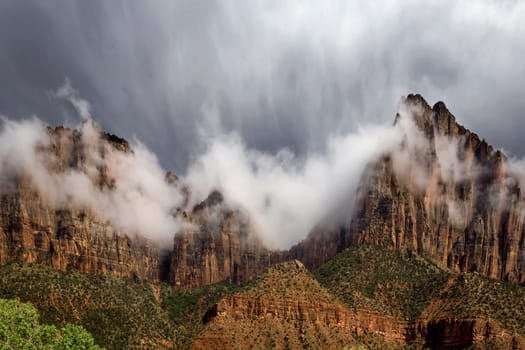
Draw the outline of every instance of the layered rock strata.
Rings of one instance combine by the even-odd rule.
[[[114,177],[108,158],[114,163],[128,160],[117,155],[130,155],[134,152],[126,141],[114,135],[102,132],[89,119],[80,131],[62,127],[48,128],[41,143],[37,143],[33,152],[43,167],[32,173],[13,173],[11,177],[0,182],[0,265],[12,262],[45,264],[63,270],[71,268],[90,273],[111,273],[121,277],[130,276],[151,281],[168,280],[177,286],[192,287],[209,284],[227,279],[235,283],[242,283],[257,276],[276,259],[275,254],[265,249],[252,230],[247,215],[228,207],[220,193],[215,191],[190,211],[186,213],[191,197],[191,190],[169,171],[165,177],[166,183],[176,189],[182,198],[180,206],[173,209],[172,215],[182,228],[179,232],[173,232],[174,245],[161,254],[158,246],[140,235],[123,232],[103,218],[100,208],[82,205],[67,197],[60,188],[38,191],[48,183],[38,177],[38,170],[46,174],[48,180],[56,175],[63,177],[80,174],[83,180],[87,179],[101,195],[111,194],[120,179]],[[86,192],[86,188],[77,188],[80,193]],[[51,186],[61,186],[52,182]]]
[[[250,288],[227,297],[211,307],[202,318],[206,325],[204,331],[192,344],[194,349],[203,349],[213,345],[228,349],[241,348],[264,348],[270,346],[293,348],[339,348],[343,345],[359,344],[365,342],[379,348],[404,348],[407,344],[416,349],[425,348],[448,349],[469,348],[482,349],[494,347],[505,349],[519,349],[525,345],[524,338],[489,320],[473,318],[464,319],[442,318],[427,320],[423,318],[410,321],[382,315],[364,310],[350,309],[341,304],[326,290],[313,279],[302,263],[296,260],[274,265]]]

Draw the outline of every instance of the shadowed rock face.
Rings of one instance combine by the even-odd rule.
[[[28,179],[22,177],[13,181],[13,186],[0,195],[0,264],[12,262],[39,263],[63,270],[71,268],[90,273],[111,273],[121,277],[128,276],[155,281],[159,280],[159,253],[156,247],[146,240],[119,232],[105,221],[101,220],[88,208],[75,208],[71,206],[56,208],[37,192]],[[51,171],[66,171],[70,169],[81,169],[85,161],[86,155],[82,145],[80,132],[60,127],[47,129],[51,141],[49,147],[40,151],[52,153],[54,162],[48,165]],[[104,154],[104,144],[123,152],[131,152],[126,141],[112,135],[101,133],[100,155]],[[109,176],[105,167],[100,167],[93,180],[102,188],[110,188],[114,182]]]
[[[438,102],[431,108],[420,95],[408,95],[405,104],[411,108],[410,115],[396,116],[396,124],[401,123],[403,118],[412,118],[418,132],[425,141],[425,146],[407,151],[409,142],[404,142],[395,150],[370,164],[363,175],[357,194],[350,227],[333,230],[316,230],[304,241],[291,250],[292,255],[301,259],[312,269],[351,244],[370,243],[393,249],[408,248],[437,260],[455,271],[475,271],[491,277],[518,282],[525,282],[525,245],[524,212],[525,203],[519,180],[512,172],[510,165],[505,156],[476,135],[458,124],[443,102]],[[409,151],[410,163],[399,166],[396,154]]]
[[[187,224],[181,233],[175,236],[169,278],[169,282],[177,286],[194,287],[214,283],[227,279],[237,284],[241,284],[259,275],[271,264],[279,258],[277,253],[272,252],[264,247],[252,230],[247,216],[238,210],[233,210],[224,203],[224,198],[220,192],[214,190],[207,199],[194,207],[191,214],[182,213]]]

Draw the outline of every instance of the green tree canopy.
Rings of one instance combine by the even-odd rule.
[[[41,325],[39,322],[39,313],[32,305],[12,300],[4,299],[0,299],[0,350],[20,349],[27,350],[39,349],[52,350],[68,350],[73,349],[100,350],[101,348],[95,344],[92,335],[80,326],[68,324],[59,330],[55,326],[49,325]]]

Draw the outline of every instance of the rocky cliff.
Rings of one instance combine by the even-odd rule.
[[[183,200],[171,213],[181,221],[183,230],[175,236],[172,253],[164,261],[155,245],[129,232],[123,232],[97,214],[93,207],[75,205],[66,195],[58,205],[35,189],[28,176],[14,176],[7,188],[2,181],[0,208],[0,264],[12,261],[41,262],[62,269],[70,267],[91,272],[112,272],[120,276],[134,275],[151,280],[166,278],[175,285],[196,286],[227,279],[240,284],[257,276],[270,264],[288,258],[298,258],[311,269],[319,266],[351,244],[371,243],[393,249],[406,248],[435,259],[456,271],[476,271],[491,277],[518,282],[525,282],[525,200],[521,188],[525,181],[516,174],[512,165],[503,154],[460,125],[441,101],[430,107],[420,95],[409,95],[396,118],[393,132],[403,133],[402,141],[379,159],[370,163],[362,177],[353,208],[347,210],[348,226],[317,226],[307,239],[286,253],[271,252],[263,247],[251,228],[249,218],[240,210],[229,207],[217,191],[193,208],[189,209],[191,191],[169,172],[165,180],[182,194]],[[56,173],[69,173],[72,169],[84,172],[100,192],[109,193],[114,189],[116,180],[104,160],[111,152],[132,153],[128,143],[119,137],[95,130],[96,137],[87,137],[84,132],[60,127],[46,130],[50,141],[37,151],[53,155],[46,162],[46,167]]]
[[[343,304],[328,290],[320,285],[298,260],[275,264],[249,288],[224,298],[208,310],[202,319],[206,325],[203,331],[193,342],[192,349],[203,349],[215,346],[227,349],[252,348],[256,349],[277,348],[301,349],[308,348],[339,349],[345,346],[364,345],[373,349],[393,349],[410,347],[416,349],[428,348],[445,349],[467,348],[482,349],[488,348],[519,349],[524,346],[523,337],[494,320],[487,319],[476,312],[467,317],[454,317],[459,315],[454,312],[440,313],[435,311],[443,309],[443,303],[457,303],[445,287],[440,295],[418,318],[412,320],[382,313],[371,309]],[[340,262],[338,265],[327,267],[341,285],[360,282],[346,279],[347,274],[340,268],[346,264]],[[449,284],[456,284],[456,277]],[[514,310],[514,315],[519,315],[519,311]]]
[[[359,343],[357,337],[369,334],[371,339],[375,337],[380,343],[384,334],[389,342],[404,339],[403,330],[394,319],[366,313],[356,313],[347,309],[342,305],[312,277],[301,262],[296,260],[279,264],[272,267],[248,289],[225,298],[209,309],[204,316],[205,328],[203,332],[192,344],[192,348],[197,349],[209,348],[214,345],[227,349],[253,348],[257,349],[276,348],[302,349],[307,348],[339,349],[345,346]]]
[[[235,210],[226,205],[222,194],[215,190],[203,201],[194,207],[191,213],[182,212],[178,214],[184,217],[185,225],[181,233],[175,236],[170,269],[169,282],[177,286],[192,287],[215,283],[227,279],[236,284],[240,284],[250,280],[261,274],[268,266],[279,259],[279,255],[265,248],[251,228],[248,216],[239,210]]]
[[[397,147],[369,165],[362,177],[351,218],[351,226],[333,230],[317,230],[305,241],[292,249],[292,254],[301,259],[310,267],[320,266],[318,250],[323,250],[324,261],[351,244],[371,243],[394,249],[407,248],[424,255],[432,257],[455,271],[475,271],[491,277],[518,282],[525,282],[525,231],[524,227],[525,205],[522,189],[523,180],[514,172],[512,165],[503,154],[460,125],[441,101],[430,107],[420,95],[408,95],[395,122],[394,129],[404,133],[403,141]]]
[[[158,249],[150,242],[137,236],[124,234],[102,219],[89,208],[83,208],[66,203],[58,206],[36,190],[33,183],[28,176],[14,176],[10,182],[3,184],[0,200],[0,264],[5,264],[10,262],[39,263],[63,270],[72,269],[92,273],[104,273],[109,272],[118,276],[131,276],[155,281],[159,279],[159,269],[160,257]],[[49,143],[39,150],[40,154],[51,155],[47,164],[51,172],[66,172],[72,169],[82,170],[85,166],[88,155],[79,131],[60,127],[54,129],[48,128]],[[98,151],[103,158],[106,147],[112,147],[120,152],[131,152],[127,142],[113,135],[102,133]],[[106,167],[100,166],[90,175],[99,188],[110,188],[113,184],[113,180],[109,175]]]
[[[253,232],[246,214],[229,207],[217,190],[188,212],[192,191],[171,172],[158,179],[181,198],[173,208],[169,208],[172,221],[177,223],[177,229],[171,233],[170,241],[174,240],[174,246],[165,245],[161,252],[160,245],[143,237],[149,232],[132,232],[116,225],[106,216],[104,211],[113,211],[117,201],[122,205],[128,193],[121,189],[117,195],[114,190],[121,185],[123,168],[118,165],[133,161],[134,151],[126,141],[114,135],[100,131],[92,121],[86,120],[79,131],[62,127],[47,129],[39,142],[29,152],[34,155],[31,171],[1,172],[8,178],[0,178],[0,264],[14,262],[43,264],[62,270],[72,269],[92,273],[111,273],[120,277],[132,277],[151,281],[168,280],[177,286],[192,287],[209,284],[227,279],[239,284],[258,276],[277,257],[265,248]],[[118,216],[134,216],[133,212],[118,211]],[[125,177],[123,181],[134,182],[135,178]],[[137,192],[143,191],[139,182]],[[71,181],[66,184],[60,181]]]

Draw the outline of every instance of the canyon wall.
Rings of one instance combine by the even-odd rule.
[[[41,194],[36,191],[31,181],[26,176],[18,176],[3,187],[0,199],[0,265],[12,262],[45,264],[61,270],[76,269],[83,272],[96,273],[104,273],[108,272],[120,277],[127,276],[157,281],[159,277],[160,254],[156,246],[150,242],[137,236],[127,235],[117,230],[106,221],[102,220],[88,208],[80,208],[70,205],[57,207]],[[53,162],[48,165],[51,171],[61,172],[70,169],[81,169],[85,161],[86,154],[81,141],[81,134],[76,130],[59,127],[47,130],[51,142],[40,152],[47,152],[53,155]],[[122,152],[131,152],[127,142],[113,135],[101,134],[103,143]],[[100,187],[111,188],[113,179],[108,176],[106,169],[102,167],[98,171],[94,179]],[[103,156],[104,148],[101,144],[100,151]]]
[[[525,199],[521,188],[525,182],[517,175],[508,159],[476,135],[460,125],[441,101],[430,107],[420,95],[409,95],[396,119],[393,132],[405,131],[405,138],[398,146],[370,163],[363,174],[356,194],[353,208],[346,213],[349,225],[318,225],[306,239],[287,252],[274,252],[265,248],[255,234],[247,214],[229,206],[219,192],[214,192],[194,208],[188,209],[192,191],[180,183],[175,175],[168,173],[165,180],[184,196],[184,202],[170,214],[182,223],[180,232],[173,232],[174,242],[166,247],[166,253],[161,253],[154,243],[129,232],[123,232],[96,214],[96,210],[66,202],[58,206],[36,190],[29,179],[32,174],[15,176],[7,187],[2,183],[0,203],[0,264],[17,261],[44,263],[61,269],[74,268],[88,272],[111,272],[119,276],[134,276],[154,281],[162,278],[181,286],[199,286],[227,279],[240,284],[257,276],[270,264],[289,258],[298,258],[310,268],[318,267],[351,244],[371,243],[393,249],[405,248],[433,258],[456,271],[475,271],[491,277],[518,282],[525,282]],[[101,193],[112,192],[116,179],[103,161],[108,149],[126,154],[134,152],[125,140],[100,131],[95,144],[86,143],[82,130],[73,130],[60,127],[46,129],[50,142],[37,151],[53,155],[46,164],[50,172],[66,173],[72,169],[86,172]],[[103,160],[94,167],[85,167],[94,151]]]
[[[409,95],[404,103],[407,111],[396,116],[395,127],[409,119],[415,130],[407,131],[403,142],[395,149],[369,164],[362,177],[351,216],[350,226],[333,229],[316,228],[306,240],[291,249],[291,255],[304,261],[309,268],[315,268],[349,245],[353,244],[370,243],[393,249],[406,248],[435,259],[455,271],[478,272],[490,277],[517,282],[525,282],[525,202],[521,185],[524,181],[513,170],[512,165],[504,155],[472,132],[459,125],[444,103],[438,102],[431,108],[420,95]]]
[[[239,210],[234,210],[227,206],[221,193],[214,190],[207,199],[195,206],[190,214],[185,212],[181,214],[185,219],[186,224],[181,233],[175,236],[170,269],[169,280],[172,285],[191,287],[210,284],[227,279],[236,284],[241,284],[259,275],[270,265],[279,259],[279,254],[266,249],[251,228],[248,216]]]
[[[420,96],[409,96],[407,103],[415,104],[421,108],[413,114],[416,125],[424,134],[429,143],[425,154],[415,154],[428,177],[422,184],[415,184],[417,175],[400,176],[392,156],[387,155],[370,167],[364,176],[359,190],[349,238],[351,245],[366,242],[394,249],[407,248],[435,259],[455,271],[478,272],[487,276],[517,282],[525,282],[525,259],[524,200],[519,178],[512,173],[511,166],[504,155],[493,148],[475,134],[457,124],[455,118],[440,101],[431,109]],[[455,154],[442,156],[440,147],[444,147]]]
[[[107,209],[111,210],[112,200],[122,201],[120,197],[110,197],[121,179],[114,174],[113,163],[131,161],[126,158],[119,159],[115,154],[132,155],[134,151],[126,141],[114,135],[102,132],[93,125],[84,126],[79,131],[62,127],[46,129],[45,142],[36,145],[35,156],[44,163],[43,173],[53,179],[56,174],[64,177],[82,175],[89,183],[77,181],[79,187],[71,189],[69,184],[68,192],[60,190],[61,183],[50,183],[58,188],[49,189],[36,186],[38,171],[31,173],[15,174],[0,182],[0,264],[16,262],[45,264],[61,270],[74,269],[90,273],[111,273],[120,277],[130,277],[152,281],[166,280],[180,287],[194,287],[227,280],[240,284],[257,276],[279,256],[265,249],[253,232],[247,215],[229,207],[220,193],[215,191],[187,213],[192,191],[181,182],[177,176],[170,172],[161,180],[182,195],[182,200],[170,215],[179,228],[174,230],[168,242],[158,243],[143,237],[144,232],[131,233],[112,224],[110,220],[104,219],[100,208],[79,204],[77,197],[82,198],[86,191],[95,190],[96,194],[87,193],[90,197],[103,196],[110,205]],[[124,213],[118,214],[133,216],[134,212]],[[56,199],[53,194],[66,198]],[[71,198],[63,194],[72,192]]]

